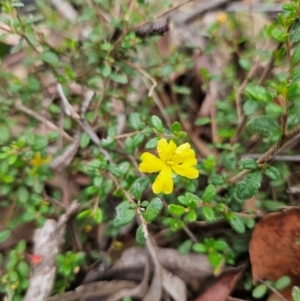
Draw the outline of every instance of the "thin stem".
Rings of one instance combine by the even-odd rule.
[[[62,136],[67,140],[71,142],[73,142],[74,138],[72,137],[63,130],[47,119],[28,108],[24,106],[21,102],[22,101],[17,101],[15,104],[16,109],[34,118],[44,124],[51,129],[59,131]]]
[[[157,84],[156,80],[148,73],[142,68],[136,65],[126,61],[125,63],[129,65],[131,67],[139,72],[145,77],[151,81],[152,85],[149,90],[148,96],[151,97],[153,96],[153,92]]]
[[[293,63],[292,64],[291,51],[290,44],[288,39],[286,39],[286,42],[285,42],[287,50],[287,53],[289,65],[289,72],[290,76],[292,75]]]
[[[249,81],[252,77],[256,71],[260,64],[260,59],[259,61],[258,57],[255,63],[246,76],[242,83],[237,90],[235,100],[236,107],[238,118],[238,124],[236,134],[231,140],[232,144],[236,142],[241,131],[242,126],[243,128],[245,116],[243,114],[242,107],[242,103],[241,96]]]
[[[120,134],[121,135],[117,135],[113,138],[117,139],[120,139],[130,137],[140,133],[144,133],[146,131],[144,130],[141,130],[137,131],[128,133]]]
[[[194,1],[195,0],[188,0],[186,1],[181,3],[161,13],[155,16],[156,19],[160,18],[166,15],[175,10],[176,10],[181,7],[190,3]]]

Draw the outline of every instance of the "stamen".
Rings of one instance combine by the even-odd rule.
[[[172,160],[168,160],[165,162],[169,165],[174,165],[174,161]]]

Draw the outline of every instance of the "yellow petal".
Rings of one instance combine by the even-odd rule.
[[[197,164],[197,160],[195,158],[193,162],[193,160],[190,160],[182,164],[176,164],[172,166],[173,171],[179,175],[182,176],[186,177],[190,179],[194,179],[198,177],[199,176],[199,172],[194,166]]]
[[[139,166],[139,171],[147,173],[152,173],[161,171],[162,167],[163,169],[164,164],[161,160],[152,154],[148,152],[146,152],[141,155],[141,159],[142,161]]]
[[[165,165],[165,166],[158,175],[152,186],[153,192],[156,194],[163,192],[165,194],[170,194],[173,190],[172,170],[171,169],[169,166]]]
[[[177,148],[173,156],[173,160],[177,163],[182,163],[187,161],[188,160],[193,159],[195,158],[195,154],[194,150],[192,150],[190,145],[189,143],[185,143],[177,147]]]
[[[160,159],[164,162],[168,161],[166,160],[171,160],[172,156],[176,150],[176,145],[172,140],[168,143],[166,139],[160,139],[157,144],[157,149]]]

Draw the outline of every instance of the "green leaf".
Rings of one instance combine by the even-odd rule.
[[[217,268],[218,267],[222,264],[223,260],[223,255],[219,253],[215,252],[213,252],[208,254],[208,259],[210,263],[213,267],[213,268]]]
[[[151,118],[151,122],[153,126],[158,132],[162,133],[163,131],[163,124],[161,120],[158,116],[154,115]]]
[[[152,149],[156,147],[157,146],[158,138],[156,137],[152,139],[151,139],[146,143],[145,148],[148,149]]]
[[[239,162],[240,168],[243,169],[254,170],[258,168],[258,164],[257,163],[254,159],[250,158],[242,158]]]
[[[215,213],[211,207],[207,206],[204,205],[202,208],[202,212],[203,216],[206,221],[211,222],[215,220]]]
[[[256,100],[263,103],[267,103],[272,101],[272,97],[270,93],[263,87],[258,85],[250,84],[246,87],[246,94],[247,94],[249,99]]]
[[[168,208],[169,212],[175,215],[180,216],[185,213],[185,208],[182,206],[174,204],[170,204],[169,206],[168,204]]]
[[[0,34],[0,41],[4,40],[10,35],[7,33],[2,33],[4,34]]]
[[[4,144],[6,142],[10,139],[10,131],[9,127],[8,127],[5,125],[0,125],[0,144]]]
[[[202,195],[202,200],[205,202],[209,202],[213,199],[216,194],[217,191],[216,190],[215,186],[211,184],[209,184],[205,189],[203,196]]]
[[[192,247],[193,251],[197,253],[207,253],[207,248],[205,244],[201,243],[195,243]]]
[[[142,207],[147,207],[149,204],[149,202],[147,201],[142,201],[140,205]]]
[[[122,174],[118,168],[114,163],[110,164],[108,166],[108,171],[116,177],[121,177],[122,175]]]
[[[279,127],[277,121],[273,117],[264,115],[259,115],[261,116],[256,116],[252,118],[248,121],[247,126],[249,130],[255,133],[259,133],[265,135],[270,135],[279,130]]]
[[[243,108],[244,114],[247,116],[251,115],[255,112],[258,107],[258,102],[254,100],[250,99],[249,99],[244,103]]]
[[[134,136],[133,135],[132,141],[134,148],[135,148],[141,145],[143,142],[145,138],[145,134],[144,133],[140,133],[138,134]]]
[[[260,202],[262,206],[268,210],[273,211],[278,211],[279,209],[286,208],[287,204],[286,203],[272,200],[263,200]]]
[[[215,175],[211,175],[208,180],[208,183],[218,186],[223,184],[225,183],[224,179],[221,175],[213,174]]]
[[[292,60],[293,64],[297,64],[300,60],[300,44],[298,45],[297,45],[293,51],[292,56]]]
[[[242,220],[236,215],[232,213],[230,213],[225,216],[228,221],[233,229],[238,233],[244,233],[245,231],[245,226]]]
[[[11,233],[11,230],[7,229],[0,231],[0,243],[4,242],[7,238],[8,239]]]
[[[236,168],[237,159],[236,154],[235,152],[228,152],[230,153],[224,152],[222,155],[222,160],[225,168],[230,171]]]
[[[300,21],[297,19],[296,18],[292,25],[290,29],[290,41],[294,43],[296,43],[300,42]]]
[[[290,285],[291,281],[290,277],[286,276],[283,276],[281,277],[275,282],[274,287],[276,290],[280,290],[279,291],[284,289]]]
[[[150,181],[148,177],[140,177],[134,181],[130,189],[130,193],[137,199],[140,200],[144,191],[149,187]]]
[[[246,70],[250,70],[251,66],[251,61],[249,59],[245,59],[241,58],[239,61],[239,65],[244,69]]]
[[[199,126],[206,125],[211,123],[211,118],[205,117],[200,117],[202,118],[197,118],[194,123],[195,125]]]
[[[252,292],[252,296],[257,299],[259,299],[263,297],[267,292],[267,290],[268,290],[266,285],[265,284],[261,284],[256,287],[255,288]]]
[[[146,243],[146,239],[143,231],[142,225],[141,225],[137,228],[136,235],[136,239],[137,243],[142,245]]]
[[[161,211],[163,207],[163,203],[160,198],[156,197],[157,198],[153,198],[143,214],[144,217],[147,222],[151,222],[156,219],[156,218],[159,214]]]
[[[178,250],[181,255],[185,255],[185,254],[189,253],[193,243],[189,238],[187,241],[186,239],[183,243],[182,242],[178,248]]]
[[[82,133],[80,137],[80,147],[82,148],[86,148],[90,142],[90,138],[86,133]]]
[[[176,93],[186,95],[190,95],[191,93],[191,88],[190,88],[186,86],[175,86],[177,85],[173,86],[173,91]]]
[[[268,178],[274,181],[277,181],[281,179],[281,175],[279,170],[276,167],[272,166],[267,166],[264,171]]]
[[[214,249],[217,251],[224,251],[224,250],[229,248],[229,247],[226,241],[220,240],[216,240],[214,243]]]
[[[48,143],[47,138],[39,136],[35,139],[34,145],[32,145],[32,150],[36,152],[44,150],[47,147]]]
[[[300,301],[300,288],[296,286],[295,285],[292,289],[292,293],[293,299],[295,301]]]
[[[103,218],[102,210],[99,208],[98,208],[94,211],[93,212],[92,216],[94,220],[97,224],[100,224],[102,222]]]
[[[106,78],[110,76],[112,71],[112,69],[110,65],[106,64],[101,67],[101,72],[103,76],[104,77]]]
[[[29,198],[29,193],[26,187],[24,186],[19,186],[17,192],[18,202],[23,203],[21,204],[26,204]]]
[[[41,56],[42,60],[47,63],[51,64],[55,64],[59,62],[59,58],[56,53],[48,51],[44,52],[43,52]]]
[[[129,115],[129,124],[132,128],[136,130],[140,129],[142,125],[143,125],[141,120],[140,118],[140,114],[135,112],[134,112]]]
[[[236,184],[233,188],[233,196],[238,200],[245,200],[249,199],[254,196],[260,187],[261,185],[262,178],[262,174],[260,170],[250,171],[245,177],[244,180]]]
[[[124,175],[127,173],[130,167],[130,163],[126,161],[125,162],[121,162],[118,166],[118,168],[121,174]]]
[[[110,78],[114,81],[121,84],[127,84],[128,82],[128,77],[126,75],[122,74],[118,74],[112,73],[111,75],[110,73]]]
[[[290,11],[294,11],[296,9],[294,5],[289,3],[286,3],[282,5],[282,9],[285,10]]]
[[[185,194],[186,195],[182,195],[178,197],[178,199],[179,203],[185,206],[188,206],[189,205],[189,201],[190,201],[189,197]]]
[[[23,278],[27,278],[30,272],[30,269],[28,265],[25,261],[20,261],[17,266],[17,271],[19,275]]]
[[[113,221],[113,223],[116,227],[120,227],[124,226],[128,224],[134,219],[136,212],[135,210],[130,208],[129,203],[126,201],[125,201],[121,203],[116,207],[116,215]]]
[[[187,213],[187,218],[189,222],[193,222],[197,220],[197,215],[195,211],[194,210],[190,210],[192,211],[189,211],[188,215]]]
[[[90,217],[92,211],[91,209],[87,209],[82,211],[78,214],[77,213],[76,219],[79,220],[83,220],[89,217]]]
[[[125,139],[124,146],[125,152],[128,154],[133,154],[135,149],[134,142],[132,137],[128,137]]]
[[[279,42],[285,42],[286,38],[287,40],[288,35],[282,28],[274,27],[271,32],[271,36],[276,40]]]
[[[174,134],[181,131],[181,127],[180,123],[176,122],[174,122],[171,126],[171,130],[173,134]]]

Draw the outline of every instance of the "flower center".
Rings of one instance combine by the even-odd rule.
[[[165,162],[169,165],[174,165],[174,161],[172,160],[168,160]]]

